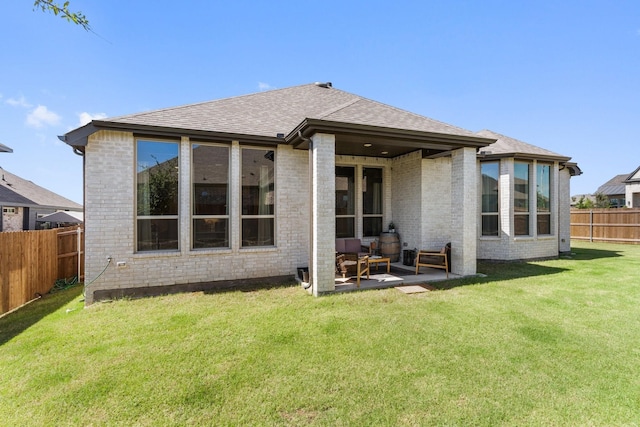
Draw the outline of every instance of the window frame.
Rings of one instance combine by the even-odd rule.
[[[552,178],[553,164],[545,162],[536,162],[536,199],[536,235],[549,236],[554,235],[552,223],[553,218],[552,213],[553,204],[552,195],[552,188],[553,182]],[[541,168],[546,168],[548,168],[547,180],[547,188],[548,192],[547,196],[548,200],[548,206],[545,210],[541,210],[540,203],[539,190],[541,183]],[[541,232],[541,227],[540,218],[543,217],[547,217],[548,232]]]
[[[480,163],[480,187],[481,207],[480,211],[481,215],[481,220],[480,229],[481,237],[488,238],[500,236],[500,169],[501,165],[499,160],[493,160],[491,161],[485,161]],[[497,166],[496,189],[495,193],[496,193],[495,211],[485,211],[485,206],[484,199],[485,195],[484,191],[483,168],[486,165],[493,165]],[[489,234],[485,232],[485,218],[491,218],[495,217],[496,230],[495,233]]]
[[[362,185],[361,193],[362,201],[361,205],[362,227],[363,238],[377,238],[383,230],[384,210],[384,167],[378,166],[370,166],[362,165],[361,179]],[[365,213],[365,194],[366,186],[364,181],[366,177],[365,172],[366,169],[375,169],[380,171],[381,182],[380,183],[380,193],[379,197],[380,213]],[[380,233],[369,235],[365,234],[365,223],[364,225],[365,218],[380,218]],[[355,178],[357,181],[358,177]],[[357,175],[357,168],[356,173]]]
[[[232,244],[231,229],[232,225],[232,221],[230,213],[231,189],[231,145],[219,142],[209,142],[194,140],[189,141],[190,159],[190,187],[191,209],[190,213],[191,237],[190,249],[195,251],[217,249],[230,249]],[[222,148],[226,149],[226,162],[227,166],[226,187],[226,199],[225,203],[226,209],[226,214],[200,214],[196,212],[197,207],[196,192],[196,180],[195,176],[196,170],[194,152],[195,149],[200,147],[209,148]],[[222,220],[226,221],[225,234],[226,245],[217,246],[213,245],[207,246],[196,246],[198,225],[195,222],[204,220]]]
[[[524,237],[531,236],[531,194],[532,188],[531,184],[532,166],[533,163],[529,161],[515,160],[514,162],[513,187],[513,193],[512,197],[513,201],[513,207],[514,237]],[[525,165],[527,169],[526,189],[523,193],[527,196],[521,200],[526,200],[526,210],[517,210],[517,198],[516,200],[517,192],[517,165]],[[518,230],[518,225],[519,221],[522,224],[526,224],[526,233]]]
[[[277,184],[276,180],[277,162],[277,152],[276,147],[270,147],[252,146],[240,146],[240,210],[239,214],[240,218],[240,248],[244,249],[259,248],[269,248],[277,246],[276,234],[277,223],[276,219],[277,207]],[[244,184],[244,156],[245,150],[265,151],[265,159],[269,151],[273,153],[273,163],[272,167],[273,171],[273,188],[272,192],[273,204],[273,212],[269,214],[244,214],[245,187]],[[266,219],[271,219],[271,238],[272,244],[264,245],[246,245],[244,233],[245,221],[265,220]]]
[[[334,181],[338,178],[337,168],[350,169],[353,171],[353,190],[350,202],[353,208],[353,214],[337,214],[338,209],[335,205],[336,214],[335,215],[336,238],[355,238],[357,233],[356,221],[357,217],[357,213],[356,198],[357,190],[356,186],[357,182],[357,165],[340,165],[336,164],[334,170]],[[338,219],[351,219],[351,223],[353,231],[353,235],[338,235]],[[335,196],[335,202],[337,206],[337,200],[338,194],[337,183],[336,181]],[[349,196],[349,188],[347,191],[347,196]]]
[[[169,252],[180,252],[180,211],[181,181],[180,176],[181,154],[181,140],[141,136],[134,136],[134,206],[135,218],[134,223],[135,253],[142,253]],[[139,212],[139,202],[140,194],[139,190],[140,182],[139,180],[140,174],[143,170],[138,171],[139,165],[139,147],[140,142],[159,144],[173,144],[176,149],[176,186],[176,214],[142,215]],[[142,242],[140,236],[141,231],[140,226],[140,221],[172,221],[168,224],[174,224],[175,234],[175,247],[148,249],[141,249]],[[156,223],[151,223],[150,228],[156,227]],[[173,157],[163,162],[174,160]]]

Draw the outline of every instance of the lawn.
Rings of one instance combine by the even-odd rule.
[[[462,426],[537,425],[639,426],[640,420],[640,246],[575,243],[572,257],[540,262],[480,264],[478,270],[488,276],[447,282],[432,292],[408,295],[393,289],[357,292],[314,298],[295,286],[248,292],[198,293],[96,304],[83,309],[81,289],[77,287],[48,296],[0,320],[0,425],[45,425],[381,425],[458,425]]]

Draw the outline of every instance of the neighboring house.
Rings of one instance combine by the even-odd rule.
[[[635,171],[628,175],[625,181],[625,190],[626,206],[630,208],[640,208],[640,166]]]
[[[40,224],[36,221],[43,216],[60,211],[69,211],[82,212],[82,206],[57,194],[9,172],[0,167],[0,231],[14,231],[38,229]]]
[[[475,133],[333,88],[330,83],[318,83],[94,121],[59,138],[84,155],[85,197],[86,277],[98,277],[109,258],[116,264],[86,290],[87,305],[115,291],[146,293],[145,287],[192,290],[229,281],[271,277],[293,277],[299,267],[309,267],[310,291],[315,295],[335,291],[335,237],[358,237],[365,242],[374,241],[392,220],[400,234],[403,248],[435,248],[451,242],[452,273],[464,276],[476,274],[477,258],[504,260],[551,257],[570,250],[570,177],[581,172],[569,158],[487,130]]]
[[[622,174],[614,177],[602,185],[597,189],[596,194],[602,194],[608,198],[610,207],[615,208],[626,207],[626,188],[625,180],[629,177],[629,174]]]

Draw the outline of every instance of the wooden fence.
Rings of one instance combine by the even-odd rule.
[[[640,209],[601,209],[585,210],[571,209],[571,239],[580,240],[586,240],[594,242],[626,243],[635,244],[640,244]]]
[[[50,291],[58,279],[67,279],[79,276],[78,280],[82,280],[84,268],[84,234],[80,226],[46,230],[11,232],[0,232],[0,314],[10,311]],[[77,263],[80,256],[80,264]]]

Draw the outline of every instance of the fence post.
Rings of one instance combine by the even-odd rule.
[[[589,241],[592,242],[593,242],[593,210],[590,210],[589,225]]]
[[[81,235],[82,231],[80,226],[78,226],[77,231],[77,254],[78,252],[77,259],[77,282],[80,282],[81,278]]]

